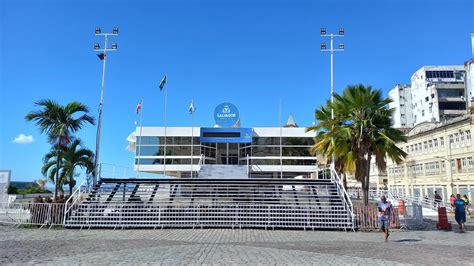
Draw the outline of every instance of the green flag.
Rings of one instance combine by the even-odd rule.
[[[159,90],[163,90],[164,86],[165,87],[167,80],[167,75],[164,75],[164,76],[160,82],[159,88],[161,89]]]

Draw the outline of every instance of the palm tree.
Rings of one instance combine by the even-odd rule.
[[[78,167],[84,170],[86,170],[86,174],[90,174],[94,168],[94,153],[90,150],[86,148],[82,147],[82,143],[80,139],[75,139],[60,151],[61,155],[61,166],[59,176],[59,184],[63,185],[67,184],[69,187],[70,195],[72,195],[73,190],[76,183],[75,177],[77,176],[76,169]],[[42,170],[43,175],[48,176],[48,171],[51,179],[51,174],[56,174],[56,165],[55,156],[58,152],[54,146],[49,153],[45,155],[44,160],[44,164]]]
[[[342,95],[335,94],[335,99],[334,103],[327,102],[325,106],[314,112],[319,124],[307,130],[318,130],[312,152],[321,154],[327,158],[334,156],[341,172],[353,173],[357,181],[361,182],[364,204],[368,205],[369,176],[372,157],[375,156],[375,164],[380,171],[386,171],[386,157],[399,164],[407,154],[396,146],[396,142],[406,141],[404,134],[399,130],[392,128],[390,120],[393,110],[388,108],[388,104],[392,101],[388,98],[382,98],[381,90],[375,90],[369,86],[358,85],[349,86],[344,90]],[[334,110],[335,118],[331,120],[330,109]]]
[[[62,150],[58,150],[58,146],[53,146],[50,151],[43,158],[43,165],[41,171],[44,176],[50,181],[56,185],[56,189],[63,193],[62,189],[66,182],[66,180],[61,172],[63,172],[61,168],[58,168],[58,164],[62,168],[62,164],[57,162],[58,154],[65,152],[63,147]],[[62,155],[60,158],[62,161]]]
[[[46,133],[48,138],[48,142],[56,146],[56,169],[60,169],[61,158],[61,152],[62,148],[69,144],[74,133],[75,133],[87,124],[95,125],[95,119],[89,115],[89,108],[84,104],[75,101],[63,106],[52,100],[48,99],[36,102],[35,105],[41,108],[40,110],[30,112],[24,117],[28,121],[34,121],[41,133]],[[57,177],[53,178],[55,185],[55,190],[54,197],[57,198],[59,187],[59,175],[60,171],[54,170],[53,174]]]

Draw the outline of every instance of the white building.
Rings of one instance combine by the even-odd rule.
[[[414,126],[412,119],[412,111],[411,104],[412,106],[410,86],[406,85],[397,84],[394,88],[390,90],[388,95],[393,101],[389,104],[389,108],[393,108],[394,112],[391,117],[392,121],[392,126],[395,128],[409,128]]]
[[[229,177],[234,178],[261,177],[274,178],[304,176],[313,176],[318,170],[316,157],[310,154],[310,149],[314,142],[315,132],[306,132],[306,128],[297,126],[292,116],[285,127],[260,127],[252,128],[240,127],[240,121],[237,108],[228,102],[217,106],[214,115],[216,122],[215,127],[138,127],[127,139],[129,143],[128,149],[135,153],[135,160],[134,167],[136,171],[152,173],[158,173],[176,177],[223,178]]]
[[[415,126],[423,122],[438,122],[452,119],[452,118],[467,114],[467,103],[465,85],[465,70],[463,66],[424,66],[418,70],[412,75],[411,80],[412,119]]]
[[[471,100],[474,99],[474,73],[474,59],[472,59],[464,63],[466,74],[465,82],[466,86],[466,92],[469,108],[471,105]]]

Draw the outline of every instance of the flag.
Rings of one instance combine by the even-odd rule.
[[[189,114],[193,114],[194,113],[196,109],[194,105],[194,100],[192,100],[188,109]]]
[[[136,114],[138,114],[142,106],[141,102],[139,102],[136,107],[136,111],[135,109]]]
[[[164,76],[160,82],[159,86],[160,90],[163,90],[164,86],[165,87],[167,80],[167,75],[164,75]]]

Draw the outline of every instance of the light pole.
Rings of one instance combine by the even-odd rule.
[[[343,37],[345,33],[345,32],[344,28],[340,28],[338,34],[327,34],[326,29],[327,28],[322,28],[321,27],[320,32],[321,37],[329,37],[330,39],[330,49],[328,50],[325,42],[321,43],[321,51],[326,52],[330,52],[330,59],[331,63],[330,67],[331,79],[331,103],[334,103],[334,52],[337,52],[344,51],[344,44],[342,43],[341,42],[335,50],[334,45],[334,38],[337,37]],[[335,157],[333,154],[332,159],[332,167],[334,171],[335,169]],[[331,119],[334,119],[334,111],[332,107],[331,112]]]
[[[98,121],[96,139],[96,146],[94,167],[93,176],[93,185],[97,184],[98,168],[100,162],[99,158],[100,152],[101,130],[102,124],[103,102],[104,93],[105,75],[107,56],[108,51],[117,51],[117,44],[113,43],[109,49],[108,46],[108,37],[118,35],[118,27],[114,27],[112,33],[102,33],[100,27],[96,27],[95,32],[95,36],[104,36],[104,46],[101,50],[99,43],[95,43],[94,48],[94,52],[101,52],[97,55],[103,62],[102,74],[101,93],[100,100]]]

